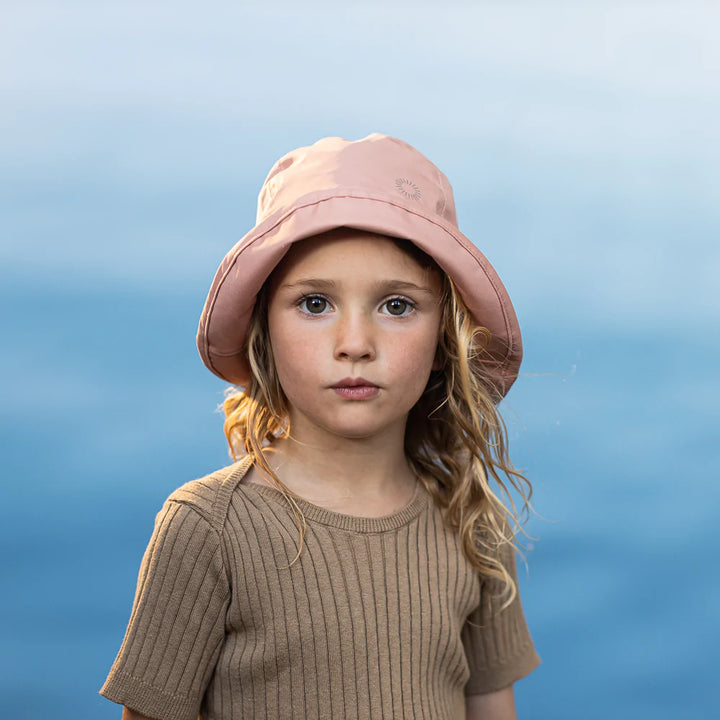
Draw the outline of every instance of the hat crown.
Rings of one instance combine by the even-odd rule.
[[[398,204],[427,216],[439,216],[457,228],[457,220],[453,192],[447,177],[426,157],[410,145],[400,139],[378,133],[373,133],[361,139],[352,142],[340,137],[329,137],[287,153],[274,164],[263,183],[258,199],[256,223],[261,222],[277,212],[295,205],[301,197],[316,193],[341,194],[344,190]]]

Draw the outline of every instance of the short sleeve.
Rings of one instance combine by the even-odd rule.
[[[511,604],[505,610],[500,610],[503,600],[490,592],[489,583],[482,585],[480,605],[470,615],[463,628],[462,637],[470,672],[470,677],[465,688],[465,695],[481,694],[495,691],[507,687],[527,675],[540,664],[540,659],[535,650],[524,615],[519,590]],[[517,574],[514,548],[508,544],[502,551],[502,561],[517,584]]]
[[[196,720],[205,690],[209,682],[224,639],[225,619],[230,594],[229,585],[223,562],[221,539],[208,520],[192,506],[169,499],[157,515],[153,534],[142,561],[133,608],[123,643],[100,693],[109,699],[157,720]]]

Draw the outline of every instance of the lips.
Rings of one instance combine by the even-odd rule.
[[[362,377],[354,378],[350,378],[348,377],[343,379],[330,387],[335,388],[349,388],[365,386],[366,387],[377,387],[375,384],[369,381]]]
[[[349,400],[366,400],[375,397],[378,393],[380,388],[371,382],[361,377],[356,378],[345,378],[330,387],[342,398]]]

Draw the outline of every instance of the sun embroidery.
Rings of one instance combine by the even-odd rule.
[[[396,188],[407,197],[418,201],[422,196],[422,194],[419,187],[410,180],[406,178],[398,178],[395,182]]]

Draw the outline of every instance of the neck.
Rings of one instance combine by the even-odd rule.
[[[389,432],[372,438],[350,439],[334,436],[321,438],[308,436],[278,439],[267,452],[268,462],[283,483],[293,492],[317,504],[340,506],[344,503],[386,504],[395,507],[402,507],[412,496],[416,479],[409,467],[404,452],[404,427],[401,431]]]

